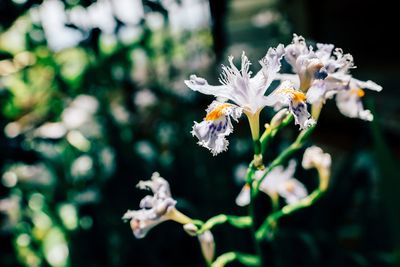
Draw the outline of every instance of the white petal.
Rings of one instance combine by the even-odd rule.
[[[336,96],[336,103],[339,110],[342,114],[348,117],[353,118],[359,118],[367,121],[371,121],[373,120],[373,116],[369,110],[365,110],[361,101],[361,98],[355,93],[350,90],[340,91]]]
[[[307,109],[307,104],[304,102],[294,101],[292,100],[289,106],[290,111],[293,115],[295,119],[295,124],[300,126],[300,129],[306,129],[314,125],[315,121],[311,118],[310,119],[311,116]]]
[[[152,196],[148,195],[143,198],[140,203],[140,210],[128,210],[121,219],[130,220],[130,224],[134,234],[138,238],[143,238],[151,228],[166,220],[171,211],[175,209],[176,201],[171,196],[169,185],[169,183],[156,172],[152,174],[151,180],[145,181],[140,181],[137,186],[142,189],[150,189],[153,194]]]
[[[338,48],[337,47],[333,53],[336,57],[336,68],[335,72],[349,73],[350,69],[355,68],[353,58],[354,57],[350,54],[344,54],[342,49]]]
[[[245,185],[240,192],[236,198],[235,203],[239,206],[243,207],[249,205],[251,197],[250,192],[250,187],[247,185]]]
[[[367,81],[363,81],[353,78],[352,77],[351,82],[355,85],[351,87],[353,87],[357,88],[368,89],[379,92],[382,90],[382,86],[379,85],[374,82],[369,80]]]
[[[308,195],[307,191],[304,185],[296,179],[292,178],[280,184],[278,191],[279,195],[283,197],[286,201],[289,204],[293,204],[304,198]]]
[[[297,36],[295,33],[293,37],[292,43],[285,47],[285,59],[292,67],[294,72],[298,73],[298,66],[296,62],[299,56],[303,55],[307,55],[309,52],[308,48],[303,37],[301,36]]]
[[[271,196],[278,194],[286,199],[287,203],[292,203],[298,200],[307,196],[307,191],[304,186],[297,180],[293,178],[295,171],[297,165],[295,160],[291,160],[286,168],[282,166],[277,166],[265,177],[260,186],[260,190],[265,193]]]
[[[284,47],[281,43],[275,48],[270,48],[264,58],[259,61],[262,68],[257,74],[251,81],[252,88],[253,88],[257,91],[257,95],[263,96],[270,85],[275,78],[281,67],[281,60],[285,52]]]
[[[325,97],[326,91],[327,93],[326,87],[324,81],[317,81],[313,83],[313,84],[307,92],[306,97],[307,95],[307,102],[311,104],[322,103],[324,103],[326,98]]]
[[[233,127],[231,122],[231,118],[237,121],[242,113],[242,109],[233,105],[229,104],[221,103],[214,101],[207,110],[207,117],[203,121],[199,123],[195,122],[192,131],[192,135],[198,138],[198,144],[210,150],[214,156],[226,150],[227,149],[229,142],[224,138],[233,132]]]
[[[132,211],[128,211],[124,214],[123,219],[125,220],[130,219],[130,225],[134,234],[136,238],[141,239],[139,238],[144,238],[146,235],[152,228],[165,220],[164,218],[155,218],[154,220],[154,215],[151,210],[147,210],[143,209],[142,210]]]
[[[275,77],[276,81],[277,80],[283,81],[281,82],[287,81],[292,83],[293,87],[298,88],[299,88],[300,84],[299,76],[296,74],[289,74],[277,73]]]
[[[318,58],[320,58],[323,62],[328,61],[332,54],[333,48],[334,50],[334,45],[332,44],[326,44],[316,43],[317,49],[315,53],[316,54]]]
[[[312,147],[307,148],[304,153],[302,163],[303,168],[306,169],[317,168],[321,167],[327,169],[331,168],[331,157],[328,153],[324,153],[324,152],[320,147],[314,146],[310,146]]]
[[[216,97],[221,97],[231,99],[231,96],[229,88],[225,85],[215,86],[209,85],[207,81],[204,78],[198,77],[195,75],[191,75],[189,80],[184,81],[187,86],[194,91],[198,91],[204,94],[208,95],[212,95]]]

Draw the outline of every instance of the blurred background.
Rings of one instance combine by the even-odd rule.
[[[398,84],[400,55],[395,37],[396,11],[388,1],[244,0],[45,0],[0,0],[0,266],[87,266],[204,266],[197,240],[190,237],[175,223],[167,222],[152,230],[144,240],[135,239],[128,224],[120,220],[126,209],[137,209],[139,200],[146,194],[134,188],[138,181],[149,178],[155,170],[169,181],[180,210],[192,217],[204,220],[219,213],[245,214],[247,210],[235,206],[234,200],[242,185],[240,181],[251,158],[252,146],[248,127],[243,119],[235,128],[228,151],[216,157],[197,145],[190,132],[193,121],[201,121],[212,98],[191,92],[182,82],[193,72],[216,84],[220,66],[230,54],[238,56],[244,49],[253,63],[253,72],[258,70],[258,61],[271,46],[290,43],[293,32],[302,35],[310,42],[332,43],[353,55],[358,68],[353,70],[354,77],[373,80],[385,88],[381,93],[367,92],[364,104],[376,114],[373,123],[342,117],[332,100],[327,104],[311,141],[319,145],[333,156],[333,175],[329,193],[314,206],[283,219],[274,243],[263,246],[267,266],[398,266],[400,254],[400,176],[397,168],[400,157],[400,112]],[[217,255],[232,250],[253,253],[253,247],[247,231],[228,227],[216,227]],[[297,127],[292,126],[282,131],[272,145],[266,157],[269,161],[296,137]],[[299,167],[295,175],[312,191],[318,184],[316,173],[303,171]],[[271,210],[266,195],[257,203],[260,220]],[[272,112],[267,110],[262,115],[268,120]]]

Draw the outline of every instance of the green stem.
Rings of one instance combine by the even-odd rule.
[[[256,195],[254,191],[255,189],[253,181],[254,181],[254,174],[256,170],[256,169],[253,163],[250,163],[250,164],[247,171],[246,180],[247,182],[250,186],[250,203],[248,207],[248,213],[249,215],[252,219],[251,227],[250,227],[253,240],[256,252],[259,258],[259,263],[255,266],[264,266],[262,263],[262,254],[261,245],[259,241],[257,240],[256,236],[255,217],[256,219],[255,208],[255,203],[254,205]]]
[[[309,137],[315,128],[315,126],[311,126],[311,127],[302,131],[291,145],[283,151],[281,153],[276,159],[272,161],[261,178],[262,179],[260,179],[254,182],[256,183],[254,192],[256,195],[259,191],[259,186],[260,186],[262,182],[271,170],[277,166],[281,165],[295,152],[299,150],[303,146],[305,142]]]
[[[249,216],[252,218],[251,231],[252,236],[256,252],[259,258],[259,264],[255,266],[264,266],[263,261],[263,256],[261,246],[261,240],[258,240],[256,236],[256,232],[255,219],[256,217],[254,201],[255,199],[255,195],[252,191],[254,190],[252,186],[251,189],[251,200],[249,205],[248,212]]]
[[[211,266],[214,267],[222,267],[227,265],[227,264],[236,260],[243,264],[247,266],[259,266],[260,262],[258,257],[254,255],[241,253],[237,252],[228,252],[219,256],[214,262]]]
[[[289,215],[294,212],[300,209],[311,206],[313,204],[322,196],[325,191],[319,188],[315,190],[315,191],[305,198],[294,204],[290,204],[285,206],[280,210],[269,215],[257,231],[256,236],[257,240],[262,240],[267,234],[271,232],[271,230],[277,223],[280,218],[284,216]]]
[[[197,234],[201,234],[208,230],[211,230],[214,226],[226,223],[228,223],[237,228],[247,228],[251,226],[252,222],[252,218],[249,216],[234,216],[230,215],[220,214],[209,219],[205,222],[197,232]]]
[[[275,136],[280,129],[286,126],[292,122],[294,117],[292,116],[294,115],[289,114],[278,126],[274,127],[272,127],[272,125],[266,128],[260,139],[261,149],[261,153],[264,154],[268,146],[271,141]]]

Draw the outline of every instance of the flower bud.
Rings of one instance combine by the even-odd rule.
[[[187,234],[188,233],[191,236],[195,236],[197,235],[197,231],[199,230],[197,226],[192,223],[188,223],[184,225],[183,228]]]

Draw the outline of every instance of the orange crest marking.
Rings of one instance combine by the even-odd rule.
[[[224,109],[231,106],[231,105],[226,103],[224,104],[218,105],[212,110],[207,114],[205,120],[209,121],[210,120],[215,120],[219,118],[224,115],[223,110],[224,112]]]
[[[365,92],[364,90],[359,88],[360,89],[352,89],[352,93],[353,91],[359,98],[360,96],[360,98],[365,96]]]
[[[300,91],[298,91],[292,88],[283,88],[278,91],[278,93],[288,94],[292,95],[294,101],[301,102],[306,100],[306,97],[304,93]]]

